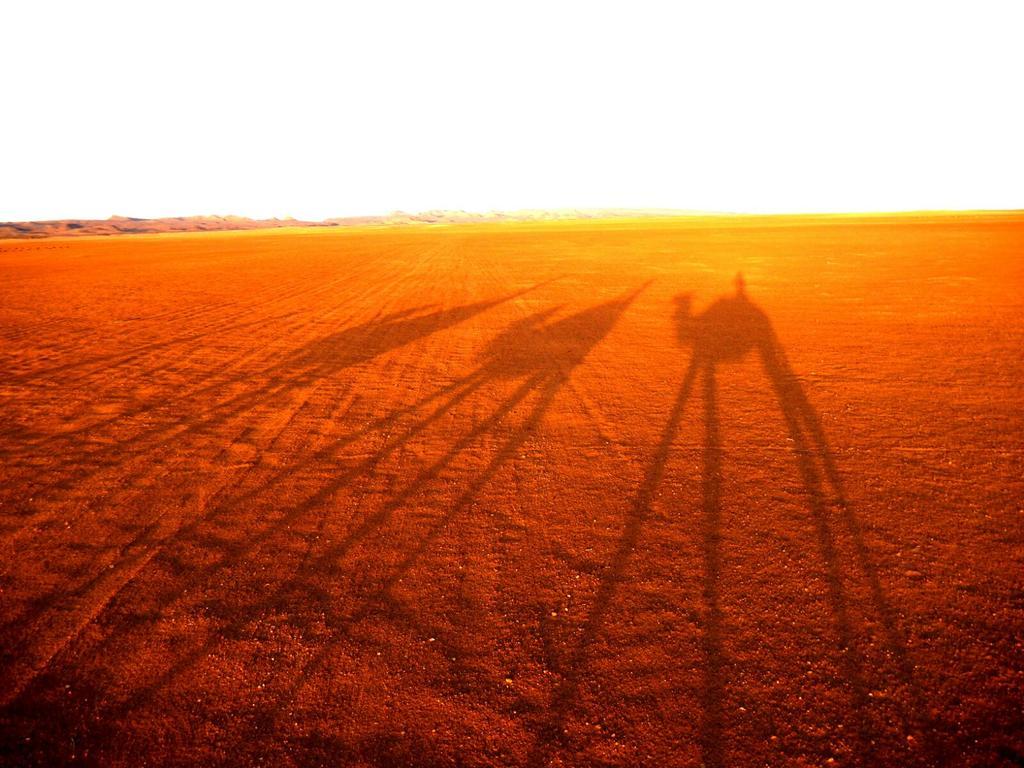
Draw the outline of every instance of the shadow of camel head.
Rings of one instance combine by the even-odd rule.
[[[772,331],[770,323],[764,312],[747,297],[743,275],[739,272],[735,279],[735,293],[716,300],[700,314],[693,314],[691,294],[685,293],[674,296],[677,339],[680,345],[692,347],[695,357],[709,363],[732,362],[741,360],[751,351],[764,348],[772,339]]]

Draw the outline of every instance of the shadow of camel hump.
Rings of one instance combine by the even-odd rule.
[[[675,317],[677,337],[681,345],[692,347],[694,365],[709,365],[738,361],[754,350],[762,350],[775,344],[774,333],[767,315],[747,297],[743,277],[739,274],[736,279],[736,292],[734,296],[721,297],[715,301],[701,314],[693,315],[691,311],[691,298],[688,293],[675,297],[676,309]]]

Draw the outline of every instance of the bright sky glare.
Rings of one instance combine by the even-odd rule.
[[[529,208],[670,208],[740,212],[1024,208],[1023,6],[1018,0],[803,2],[480,2],[302,2],[145,2],[14,0],[4,5],[0,62],[5,94],[0,130],[0,220],[225,214],[309,218],[435,209],[506,210]]]

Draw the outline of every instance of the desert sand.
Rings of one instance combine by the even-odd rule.
[[[1024,479],[1024,215],[673,220],[321,229],[0,241],[0,763],[7,765],[342,765],[483,766],[1024,765]]]

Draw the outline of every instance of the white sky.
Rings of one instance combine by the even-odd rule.
[[[421,2],[150,2],[5,0],[0,17],[0,220],[221,213],[309,218],[439,208],[474,210],[583,207],[652,207],[728,211],[835,211],[1024,207],[1024,2],[1003,2],[714,2]]]

